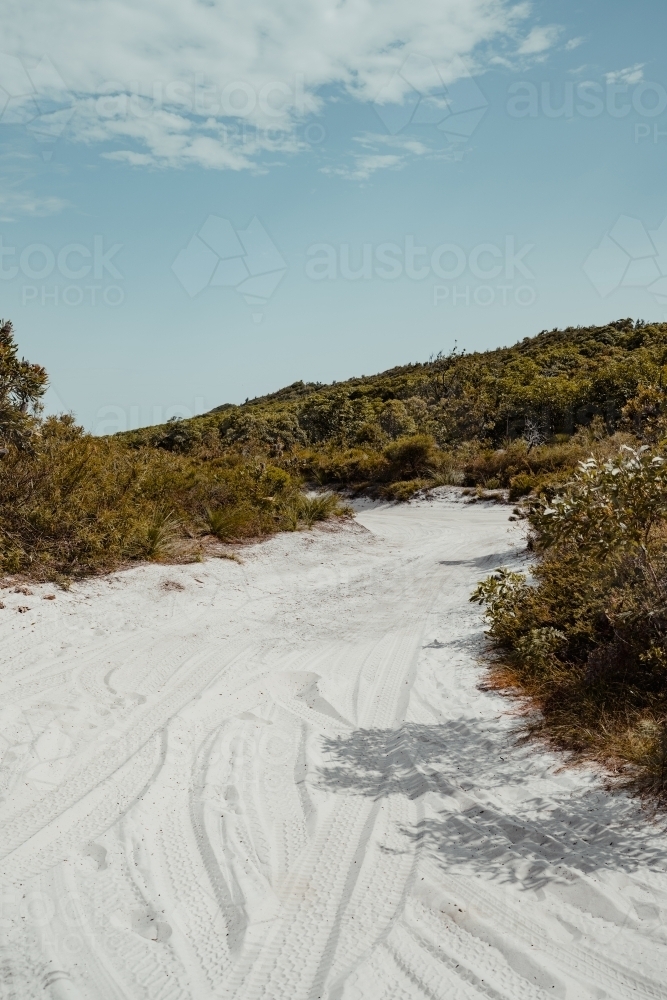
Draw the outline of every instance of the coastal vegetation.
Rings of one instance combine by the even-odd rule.
[[[526,738],[537,737],[569,753],[573,761],[600,761],[620,784],[667,805],[667,465],[659,449],[624,445],[616,456],[603,461],[591,457],[580,465],[573,477],[550,497],[541,494],[526,501],[520,513],[528,522],[532,555],[530,573],[512,572],[503,567],[480,584],[471,599],[486,605],[495,657],[491,666],[492,686],[526,697],[522,728]]]
[[[522,698],[522,734],[567,751],[575,761],[600,761],[617,781],[657,801],[667,801],[667,410],[667,325],[621,320],[603,326],[546,331],[505,348],[468,354],[456,351],[375,375],[327,385],[300,382],[240,405],[225,404],[202,416],[106,437],[91,437],[68,414],[43,418],[40,405],[49,380],[43,367],[19,359],[11,323],[0,323],[0,573],[61,582],[143,560],[189,560],[226,552],[227,544],[306,527],[348,513],[339,493],[365,493],[399,502],[440,485],[460,485],[472,500],[490,498],[515,504],[513,517],[527,521],[530,565],[524,574],[501,568],[479,586],[472,598],[485,605],[492,648],[490,685]]]
[[[205,551],[220,554],[214,545],[312,526],[315,522],[346,514],[348,509],[332,494],[311,498],[304,492],[301,476],[276,464],[260,453],[245,456],[233,449],[209,457],[149,446],[131,447],[120,437],[93,437],[78,426],[70,414],[41,418],[41,401],[48,383],[43,368],[19,360],[11,323],[1,322],[0,331],[0,572],[65,583],[71,578],[106,571],[140,560],[186,561],[200,558]]]
[[[260,455],[316,484],[405,500],[420,489],[448,483],[486,490],[508,489],[512,500],[563,481],[592,450],[612,453],[625,441],[657,444],[665,426],[664,384],[667,359],[667,324],[648,324],[625,319],[604,326],[546,331],[509,347],[469,354],[457,351],[383,372],[328,385],[300,382],[237,406],[225,404],[202,416],[129,432],[121,436],[130,448],[147,447],[211,460],[223,454]]]

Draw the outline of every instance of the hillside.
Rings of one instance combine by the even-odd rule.
[[[425,363],[397,367],[374,376],[363,376],[327,385],[299,382],[236,406],[225,403],[205,415],[180,423],[187,440],[194,442],[198,434],[214,427],[226,443],[253,442],[277,451],[297,445],[334,441],[339,444],[367,443],[375,437],[392,437],[416,429],[432,433],[441,447],[472,439],[497,441],[522,434],[526,420],[536,420],[546,433],[570,433],[599,413],[611,429],[620,422],[622,408],[641,383],[660,383],[667,358],[667,324],[645,324],[627,319],[596,327],[546,331],[508,347],[483,352],[442,355]],[[167,447],[173,438],[167,424],[128,433],[130,440]]]
[[[655,433],[662,416],[662,388],[667,357],[667,324],[652,324],[624,319],[599,327],[577,327],[543,332],[509,347],[469,354],[457,353],[329,385],[299,382],[240,405],[225,404],[200,417],[125,433],[122,438],[133,447],[145,446],[212,457],[228,452],[256,453],[297,466],[306,475],[323,483],[360,488],[399,483],[424,485],[428,479],[505,487],[518,475],[529,476],[576,464],[591,435],[597,439],[624,430],[641,437]],[[485,458],[480,466],[480,453],[510,450],[512,461]],[[413,460],[404,460],[401,450],[411,438],[419,453]],[[400,497],[411,493],[408,486],[388,493]],[[575,450],[566,456],[562,448],[572,442]],[[515,493],[527,492],[526,482],[515,489]],[[521,448],[533,458],[520,457]],[[550,446],[549,457],[540,445]]]

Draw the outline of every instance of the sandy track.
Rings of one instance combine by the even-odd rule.
[[[509,707],[498,696],[479,691],[482,618],[467,599],[475,582],[491,569],[517,559],[520,540],[504,508],[465,504],[443,494],[430,502],[362,509],[356,524],[285,536],[245,550],[243,566],[225,560],[184,567],[143,567],[42,601],[48,588],[3,597],[0,747],[2,894],[0,996],[76,1000],[206,1000],[412,1000],[449,998],[501,1000],[655,998],[667,996],[667,838],[624,797],[608,795],[591,774],[560,770],[554,757],[512,745]]]

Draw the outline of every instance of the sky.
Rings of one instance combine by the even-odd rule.
[[[622,317],[667,321],[667,9],[661,0],[516,3],[500,0],[80,0],[5,0],[0,10],[0,316],[12,319],[22,354],[46,367],[52,379],[45,410],[71,412],[93,433],[108,433],[206,411],[224,402],[238,403],[299,380],[331,382],[458,350],[474,351],[509,344],[545,329],[607,322]]]

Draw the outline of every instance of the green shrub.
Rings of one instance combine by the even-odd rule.
[[[540,445],[529,449],[525,441],[521,440],[496,450],[482,449],[470,457],[465,465],[465,481],[468,486],[480,485],[490,488],[490,481],[495,480],[501,487],[512,487],[512,482],[522,476],[533,479],[550,474],[557,474],[562,481],[567,479],[587,453],[585,447],[579,442],[572,441],[553,445]]]
[[[173,511],[157,508],[150,519],[144,536],[141,540],[138,549],[138,553],[149,559],[158,560],[167,556],[178,535],[179,523]]]
[[[230,505],[228,506],[206,511],[205,521],[212,535],[216,536],[219,540],[224,542],[251,537],[261,532],[261,527],[257,512],[250,507],[242,505]]]
[[[307,527],[312,527],[316,523],[326,520],[342,512],[339,497],[332,493],[327,493],[312,497],[301,495],[298,510],[299,518]]]
[[[531,579],[502,569],[480,584],[471,599],[486,604],[491,638],[500,656],[494,669],[498,684],[512,686],[534,699],[542,714],[528,725],[527,731],[571,752],[576,758],[599,760],[621,775],[627,786],[667,801],[667,772],[663,763],[667,718],[667,465],[663,455],[625,447],[613,460],[588,459],[559,494],[530,497],[524,507],[536,558]]]
[[[18,359],[18,349],[14,339],[12,322],[0,320],[0,448],[5,449],[10,443],[20,448],[27,447],[35,427],[35,421],[30,418],[41,411],[41,399],[48,387],[48,377],[42,366]]]
[[[384,454],[390,465],[392,478],[415,478],[431,472],[437,463],[434,439],[429,435],[417,434],[411,436],[400,438],[385,449]]]
[[[527,473],[520,473],[511,478],[509,482],[509,501],[515,501],[530,493],[533,489],[536,481],[535,476]]]
[[[304,494],[299,494],[290,501],[281,512],[281,523],[284,530],[298,530],[304,527],[310,529],[316,523],[335,517],[347,516],[352,513],[351,508],[341,502],[340,497],[333,493],[324,493],[316,496],[308,496]]]
[[[210,531],[225,540],[268,534],[283,529],[286,508],[301,497],[301,478],[265,461],[233,455],[208,461],[164,449],[128,447],[121,438],[96,438],[84,433],[69,416],[42,421],[28,451],[12,445],[0,465],[0,572],[27,573],[46,579],[108,570],[131,560],[176,558],[185,544]],[[321,499],[306,506],[305,520],[313,523],[336,512],[333,500]]]
[[[417,478],[403,481],[392,482],[382,487],[379,491],[380,496],[386,499],[399,502],[406,502],[412,498],[417,492],[432,485],[431,480]]]

